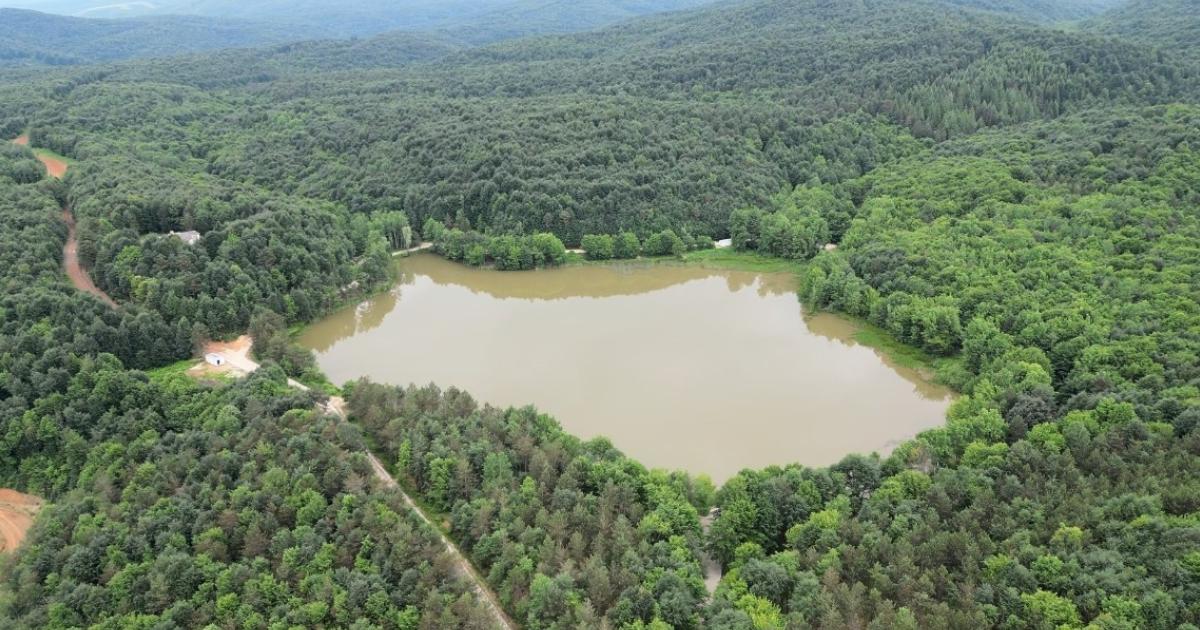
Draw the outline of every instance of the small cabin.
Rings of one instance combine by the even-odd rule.
[[[193,245],[201,239],[201,235],[198,231],[190,230],[188,231],[177,232],[173,231],[168,233],[169,236],[173,236],[179,239],[189,246]]]
[[[206,362],[210,365],[219,367],[226,364],[226,360],[224,356],[218,353],[207,353],[204,358]]]

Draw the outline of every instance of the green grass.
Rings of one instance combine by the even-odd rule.
[[[323,371],[315,370],[317,372],[316,376],[310,373],[306,376],[302,377],[292,377],[299,382],[309,387],[313,390],[329,396],[338,396],[342,394],[341,388],[332,383],[324,373]]]
[[[568,253],[564,266],[573,265],[604,265],[633,262],[652,264],[667,264],[699,266],[708,268],[761,273],[797,273],[805,267],[803,262],[767,256],[756,252],[736,251],[730,248],[717,249],[699,250],[685,254],[682,259],[671,256],[645,256],[635,259],[589,260],[582,254]]]
[[[187,359],[164,366],[144,371],[153,382],[162,382],[176,377],[187,376],[187,371],[197,363],[196,359]]]
[[[869,322],[838,313],[839,317],[847,318],[859,325],[859,329],[854,335],[854,340],[863,345],[883,352],[898,366],[912,369],[936,371],[939,361],[945,360],[932,356],[918,348],[906,344],[896,339],[889,333],[883,329]]]
[[[74,163],[72,159],[45,148],[38,148],[30,147],[35,156],[43,156],[62,161],[70,165]]]
[[[884,329],[865,320],[838,312],[833,313],[852,322],[859,328],[854,334],[854,340],[860,344],[878,351],[898,367],[916,370],[925,380],[957,390],[945,375],[956,373],[961,367],[961,356],[945,357],[932,355],[920,349],[898,340]]]
[[[685,254],[682,262],[691,265],[750,272],[765,273],[798,273],[804,269],[803,262],[764,255],[757,252],[739,251],[729,248],[715,249],[699,250]]]

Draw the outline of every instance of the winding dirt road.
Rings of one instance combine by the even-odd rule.
[[[68,228],[68,237],[63,250],[64,270],[73,285],[79,290],[93,295],[113,308],[119,307],[116,302],[95,284],[79,262],[76,224],[71,207],[63,206],[61,218]],[[67,172],[68,164],[63,160],[40,151],[35,153],[36,158],[45,166],[48,176],[60,180]],[[23,134],[12,140],[12,143],[23,146],[29,146],[29,138],[27,134]]]
[[[61,219],[68,227],[68,238],[64,246],[63,253],[64,269],[72,284],[79,290],[93,295],[113,308],[118,308],[117,303],[94,283],[88,274],[83,268],[78,257],[78,244],[75,219],[69,207],[63,207]]]

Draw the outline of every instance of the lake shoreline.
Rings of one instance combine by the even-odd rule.
[[[573,254],[563,266],[521,271],[496,271],[500,273],[529,273],[543,270],[577,266],[610,267],[614,265],[687,266],[718,270],[758,273],[790,273],[796,277],[796,293],[800,276],[808,266],[807,262],[770,257],[754,252],[746,252],[724,248],[702,250],[686,253],[682,259],[670,256],[654,257],[640,257],[636,259],[592,261]],[[882,354],[886,359],[904,367],[918,370],[929,384],[948,388],[957,396],[962,394],[953,385],[939,376],[946,364],[957,361],[958,357],[934,357],[914,346],[902,342],[882,328],[864,319],[842,312],[810,308],[810,304],[803,304],[810,314],[829,313],[856,324],[862,329],[855,335],[855,341]],[[287,331],[294,341],[316,323],[341,310],[348,309],[386,293],[396,286],[393,282],[356,296],[341,299],[320,317],[311,321],[292,325]],[[394,265],[415,254],[442,256],[431,249],[395,256]],[[467,268],[475,268],[460,262],[449,261]]]
[[[606,437],[626,453],[650,466],[724,478],[743,468],[795,462],[823,467],[853,452],[888,452],[891,447],[944,422],[944,411],[955,395],[901,356],[895,359],[859,339],[874,339],[876,331],[835,313],[806,311],[796,296],[796,273],[727,270],[708,264],[634,260],[511,273],[463,265],[428,252],[398,262],[398,282],[388,290],[296,330],[294,342],[315,352],[320,370],[339,384],[362,378],[398,385],[434,383],[471,392],[479,400],[500,408],[532,405],[561,421],[565,431],[581,438]]]

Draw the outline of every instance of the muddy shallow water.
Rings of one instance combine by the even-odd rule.
[[[400,280],[391,292],[337,313],[305,329],[298,341],[316,352],[321,368],[337,383],[363,376],[391,384],[427,383],[464,388],[481,401],[501,405],[533,405],[554,416],[570,432],[585,439],[601,435],[646,465],[706,473],[719,483],[743,468],[795,462],[826,466],[853,452],[883,451],[906,437],[942,423],[951,393],[853,341],[856,324],[831,314],[805,314],[794,293],[794,277],[665,265],[586,266],[531,272],[500,272],[469,268],[428,253],[399,260]]]

